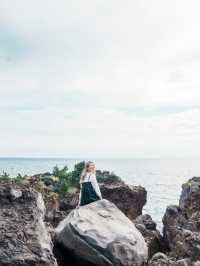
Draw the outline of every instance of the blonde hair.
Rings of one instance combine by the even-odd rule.
[[[91,163],[95,164],[94,163],[93,161],[89,161],[87,162],[86,162],[83,170],[80,176],[80,181],[83,181],[88,171],[88,168]]]

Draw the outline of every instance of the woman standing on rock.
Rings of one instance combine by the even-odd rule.
[[[102,199],[102,197],[100,189],[98,183],[96,179],[96,171],[95,164],[92,162],[90,161],[85,164],[85,167],[80,177],[80,188],[79,201],[78,206],[82,206],[98,200]]]

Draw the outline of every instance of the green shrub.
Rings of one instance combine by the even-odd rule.
[[[76,164],[75,163],[74,169],[71,173],[70,179],[71,181],[72,186],[79,187],[79,184],[80,176],[85,166],[85,162],[83,161],[81,162],[80,162]]]
[[[69,180],[65,179],[64,179],[60,182],[59,186],[59,190],[60,194],[64,194],[63,195],[68,192],[70,185],[70,184]]]
[[[65,166],[61,169],[59,169],[57,165],[53,168],[53,174],[54,176],[59,178],[60,180],[69,178],[68,168],[69,167]]]
[[[0,176],[0,181],[9,181],[11,179],[9,174],[3,171],[3,172]]]
[[[102,171],[98,170],[97,169],[96,174],[97,181],[101,183],[102,182],[109,183],[122,182],[122,179],[118,176],[112,172],[111,173],[108,171]]]
[[[53,176],[57,177],[58,178],[58,182],[56,182],[56,189],[55,187],[56,192],[63,194],[67,193],[71,184],[71,179],[70,181],[71,174],[72,173],[68,172],[68,167],[66,166],[62,167],[64,168],[58,169],[60,168],[56,165],[53,169],[53,173],[52,171]]]

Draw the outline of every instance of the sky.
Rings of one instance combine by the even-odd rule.
[[[156,0],[128,0],[124,1],[114,0],[78,0],[74,1],[58,0],[29,1],[25,0],[1,0],[0,7],[0,157],[39,157],[141,158],[200,157],[200,33],[199,0],[170,0],[166,1]]]

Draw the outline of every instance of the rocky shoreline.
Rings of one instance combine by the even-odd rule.
[[[78,189],[67,193],[61,198],[56,193],[52,193],[52,183],[41,182],[43,175],[37,175],[23,179],[19,182],[5,180],[0,182],[0,265],[23,266],[62,266],[66,265],[77,266],[114,265],[118,266],[161,265],[171,265],[200,266],[200,177],[193,177],[183,184],[178,207],[175,205],[167,206],[163,219],[163,235],[158,231],[155,223],[150,215],[141,213],[147,198],[147,190],[140,186],[130,186],[119,180],[114,182],[104,179],[100,184],[101,191],[104,199],[76,209],[79,193]],[[108,178],[110,173],[106,172]]]

